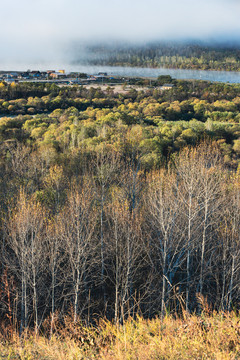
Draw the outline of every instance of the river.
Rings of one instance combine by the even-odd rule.
[[[66,67],[66,71],[74,71],[83,72],[89,74],[96,74],[100,72],[105,72],[109,75],[116,75],[126,77],[145,77],[156,78],[160,75],[169,75],[176,79],[186,79],[205,80],[210,81],[219,82],[240,83],[240,72],[220,71],[189,70],[183,69],[174,69],[158,68],[154,69],[150,68],[124,67],[98,66],[85,66],[79,65],[77,66],[72,66],[67,69]]]
[[[8,68],[2,69],[0,70],[7,70],[26,71],[26,69],[31,69],[44,71],[50,69],[58,71],[60,69],[65,69],[66,73],[73,72],[81,72],[93,75],[102,72],[108,73],[108,75],[116,76],[129,77],[145,77],[156,78],[160,75],[169,75],[177,79],[185,79],[206,80],[208,81],[219,82],[240,83],[240,72],[224,71],[213,71],[195,70],[177,69],[155,68],[156,69],[148,68],[128,67],[100,66],[80,65],[82,64],[74,65],[59,63],[58,64],[54,63],[55,64],[35,64],[31,66],[30,64],[26,65],[16,66],[18,65],[9,65]]]

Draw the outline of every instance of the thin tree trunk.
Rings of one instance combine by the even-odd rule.
[[[200,273],[200,294],[204,293],[203,292],[203,282],[204,264],[205,249],[206,241],[206,232],[207,228],[208,212],[208,202],[206,199],[205,203],[204,212],[204,217],[203,232],[202,239],[201,252],[201,256]]]
[[[233,283],[233,279],[235,271],[235,256],[233,255],[232,265],[231,272],[231,276],[229,288],[229,294],[228,307],[228,311],[230,311],[232,299]]]
[[[54,320],[55,304],[55,263],[52,268],[52,288],[51,305],[51,322],[50,335],[50,339],[52,336],[53,332]]]
[[[222,288],[221,305],[221,309],[224,310],[225,308],[225,302],[224,300],[225,296],[226,280],[226,250],[225,245],[223,245],[224,249],[223,247],[223,281]]]
[[[24,330],[27,326],[27,287],[26,276],[24,273]]]
[[[35,334],[37,334],[38,330],[38,315],[37,298],[37,294],[36,283],[36,279],[35,270],[33,273],[33,306],[35,317]]]
[[[114,315],[115,323],[118,323],[118,297],[119,281],[119,277],[118,279],[119,273],[118,274],[119,270],[118,255],[118,244],[117,231],[115,227],[115,254],[116,268],[115,275],[116,279],[115,280],[115,313]]]
[[[105,307],[106,301],[106,291],[104,278],[105,272],[105,268],[104,251],[104,247],[103,230],[103,215],[104,197],[104,196],[102,191],[101,202],[101,218],[100,220],[101,228],[100,232],[101,230],[101,280],[103,293],[104,305]]]
[[[24,270],[22,272],[22,283],[21,300],[21,318],[20,331],[20,335],[22,334],[24,327],[25,329],[26,324],[26,320],[25,305],[26,301],[25,300],[26,293],[25,290],[26,284]]]
[[[77,320],[78,306],[79,290],[79,280],[80,276],[79,269],[77,269],[77,277],[75,286],[75,290],[74,305],[74,322],[75,324]]]
[[[190,282],[190,254],[191,236],[191,229],[192,207],[192,194],[190,194],[189,197],[189,202],[188,221],[188,231],[187,250],[187,278],[186,297],[186,311],[189,311],[189,300]]]
[[[163,266],[162,283],[162,293],[161,310],[161,317],[164,317],[166,312],[165,298],[166,296],[166,239],[164,239],[163,259]]]

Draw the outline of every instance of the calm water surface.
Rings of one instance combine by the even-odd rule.
[[[117,75],[125,77],[149,77],[156,78],[160,75],[169,75],[177,79],[190,79],[223,82],[236,83],[240,83],[240,72],[216,71],[193,70],[177,69],[173,69],[159,68],[155,69],[147,68],[123,67],[99,66],[82,66],[80,65],[78,66],[71,67],[69,71],[77,71],[84,72],[88,74],[96,74],[99,72],[106,72],[110,75]]]
[[[33,64],[11,65],[9,64],[4,66],[0,64],[0,70],[5,70],[26,71],[27,69],[36,70],[54,70],[65,69],[66,73],[73,71],[79,72],[83,72],[89,74],[97,74],[100,72],[107,72],[108,74],[113,76],[116,75],[124,77],[147,77],[156,78],[160,75],[169,75],[177,79],[188,79],[203,80],[221,82],[240,83],[240,72],[220,71],[189,70],[181,69],[173,69],[159,68],[155,69],[147,68],[125,67],[97,66],[79,65],[73,65],[61,63],[38,64]]]

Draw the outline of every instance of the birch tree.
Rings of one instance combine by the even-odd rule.
[[[108,205],[109,233],[109,249],[111,261],[111,268],[109,272],[109,280],[114,284],[114,316],[115,322],[122,322],[127,314],[131,316],[134,305],[133,302],[134,289],[136,289],[136,283],[140,276],[139,271],[141,267],[142,255],[142,251],[143,247],[141,241],[141,221],[138,215],[133,216],[129,211],[128,207],[128,203],[120,198],[115,198],[113,203]]]
[[[63,250],[63,243],[61,235],[61,226],[60,221],[61,217],[59,216],[55,219],[50,219],[48,222],[46,232],[46,247],[48,266],[47,270],[50,277],[50,292],[51,306],[50,304],[51,312],[50,337],[51,337],[53,332],[55,319],[56,303],[60,303],[59,295],[59,291],[56,295],[56,289],[61,288],[65,279],[64,272],[63,264],[66,260],[66,256]]]
[[[174,276],[181,266],[186,257],[187,244],[184,241],[184,232],[181,232],[180,227],[180,219],[181,207],[179,196],[176,185],[176,175],[168,169],[155,174],[150,180],[149,183],[148,194],[146,198],[148,212],[148,221],[150,225],[152,253],[150,256],[153,264],[154,262],[154,258],[157,258],[157,263],[161,266],[155,265],[157,267],[156,272],[161,278],[161,286],[162,290],[161,299],[161,313],[163,317],[165,314],[166,306],[168,302],[169,289],[169,284],[173,287]]]
[[[179,193],[180,197],[182,216],[182,231],[185,235],[186,239],[186,278],[186,310],[189,311],[190,293],[190,287],[192,279],[192,254],[196,246],[195,238],[199,211],[199,198],[200,194],[199,187],[199,177],[198,154],[198,149],[184,148],[175,161],[175,170],[177,175],[176,190]]]
[[[214,231],[214,226],[218,221],[217,217],[221,211],[221,205],[223,204],[222,185],[225,176],[225,172],[222,165],[221,154],[215,146],[206,146],[205,144],[198,147],[199,187],[200,194],[199,195],[199,226],[198,230],[200,253],[200,264],[199,287],[199,291],[202,296],[203,292],[204,280],[204,275],[206,271],[206,251],[213,252],[216,244],[212,241],[212,234]]]
[[[222,259],[221,276],[222,281],[221,302],[221,308],[230,311],[234,302],[239,296],[240,259],[240,234],[239,230],[240,226],[240,177],[238,173],[232,175],[225,187],[226,190],[225,195],[225,205],[220,217],[220,224],[218,232],[220,243]]]
[[[84,298],[83,294],[85,294],[85,299],[89,289],[89,278],[91,269],[98,258],[96,251],[96,246],[93,240],[94,238],[94,231],[96,223],[96,214],[94,210],[94,197],[92,184],[85,182],[81,187],[75,186],[69,193],[66,205],[61,215],[61,234],[65,249],[66,249],[67,259],[69,263],[69,269],[68,269],[71,278],[70,285],[72,289],[73,297],[74,321],[76,323],[79,312],[79,301],[81,296],[82,303],[83,305]]]
[[[107,304],[106,299],[106,286],[105,288],[106,272],[105,266],[106,258],[106,232],[107,230],[105,224],[106,221],[105,216],[105,209],[107,200],[109,193],[110,188],[114,183],[118,182],[117,178],[120,166],[120,162],[119,157],[116,153],[112,151],[108,152],[104,152],[101,148],[101,151],[97,155],[96,161],[92,163],[94,164],[96,172],[95,181],[97,193],[97,199],[100,206],[100,241],[101,263],[101,281],[103,292],[103,296],[104,306]]]
[[[34,316],[34,325],[36,333],[39,327],[38,308],[38,299],[39,295],[38,291],[38,287],[41,282],[41,278],[45,255],[44,250],[44,213],[39,203],[34,202],[31,198],[30,200],[25,193],[21,191],[16,207],[11,216],[7,226],[9,235],[9,247],[14,255],[13,263],[10,262],[9,266],[13,268],[15,273],[20,281],[21,285],[21,317],[20,334],[26,328],[28,320],[28,295],[32,289],[32,305]]]

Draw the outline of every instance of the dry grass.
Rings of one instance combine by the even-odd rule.
[[[97,328],[85,327],[80,323],[73,327],[71,320],[66,318],[64,330],[58,330],[50,341],[47,337],[41,336],[36,337],[27,333],[21,338],[13,335],[10,340],[2,337],[0,344],[0,359],[24,359],[29,360],[46,359],[69,360],[92,359],[122,360],[129,359],[137,360],[166,359],[210,359],[215,360],[240,359],[240,317],[234,313],[216,314],[199,316],[191,315],[183,319],[167,316],[162,320],[158,318],[150,320],[145,320],[140,317],[136,320],[129,319],[123,326],[117,326],[107,321],[101,320]]]

